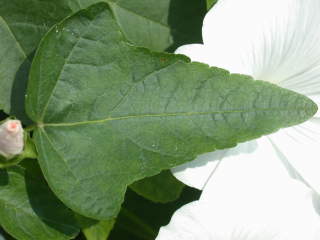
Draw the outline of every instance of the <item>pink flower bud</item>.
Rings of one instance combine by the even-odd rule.
[[[24,146],[24,140],[23,129],[20,121],[18,120],[9,120],[0,125],[0,155],[2,155],[7,158],[20,154],[23,150]]]

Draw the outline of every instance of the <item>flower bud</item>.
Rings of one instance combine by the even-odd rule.
[[[0,126],[0,155],[2,155],[7,158],[20,154],[23,150],[24,146],[24,140],[23,129],[20,121],[18,120],[7,120],[1,125]]]

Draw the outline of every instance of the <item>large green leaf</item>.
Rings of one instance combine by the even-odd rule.
[[[27,122],[24,112],[24,98],[25,92],[32,54],[37,47],[40,40],[50,27],[75,11],[103,0],[1,0],[0,15],[0,68],[2,69],[0,73],[0,109]],[[181,0],[137,0],[133,1],[129,0],[120,0],[116,1],[110,0],[117,17],[117,21],[121,24],[121,28],[133,43],[156,50],[174,49],[178,46],[186,43],[197,42],[201,41],[201,26],[203,17],[205,13],[205,0],[191,0],[187,1]]]
[[[39,155],[39,162],[49,184],[58,197],[69,207],[85,216],[102,220],[114,217],[119,211],[127,185],[145,177],[155,175],[161,171],[193,159],[199,154],[223,148],[232,147],[237,143],[252,139],[275,131],[280,128],[300,123],[311,117],[317,110],[316,104],[304,96],[262,81],[254,81],[250,77],[241,75],[230,75],[227,71],[198,63],[190,63],[188,58],[181,55],[154,53],[146,49],[134,47],[125,40],[108,4],[102,3],[83,10],[59,24],[47,34],[41,44],[33,62],[28,89],[27,108],[29,116],[38,124],[35,133],[35,141]]]
[[[0,170],[0,223],[4,229],[18,240],[59,240],[70,239],[78,234],[79,230],[72,212],[63,205],[53,194],[49,189],[41,174],[40,169],[34,164],[29,164],[25,167],[13,167],[6,170]]]
[[[133,190],[140,195],[154,202],[166,203],[169,202],[174,201],[178,199],[183,189],[184,184],[177,180],[168,169],[159,174],[151,177],[145,178],[134,183],[129,187]]]

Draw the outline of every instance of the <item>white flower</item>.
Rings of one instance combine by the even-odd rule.
[[[204,44],[193,44],[180,47],[177,52],[189,56],[192,60],[227,69],[233,73],[238,73],[251,75],[256,79],[269,81],[307,96],[320,105],[320,0],[220,0],[208,13],[205,18],[202,31]],[[263,137],[263,143],[252,141],[240,145],[248,145],[256,159],[269,158],[271,152],[287,169],[292,177],[300,179],[320,194],[320,114],[319,110],[312,119],[302,124],[281,130],[273,134]],[[173,169],[175,176],[183,182],[195,188],[202,189],[209,180],[221,159],[229,159],[234,152],[228,149],[201,155],[193,161]],[[266,147],[266,144],[271,144],[270,153],[263,155],[259,155],[257,149]],[[242,171],[240,164],[237,170]]]
[[[169,225],[161,229],[156,240],[320,240],[320,233],[319,218],[315,213],[312,203],[312,197],[311,193],[307,191],[305,186],[298,182],[295,183],[286,184],[290,189],[282,189],[279,193],[279,198],[270,199],[272,198],[262,199],[264,204],[259,203],[257,199],[246,202],[225,202],[222,204],[214,199],[210,202],[204,201],[196,201],[182,207],[175,213]]]
[[[3,156],[8,158],[19,154],[23,151],[24,144],[23,129],[20,121],[18,120],[8,120],[3,123],[0,127],[0,155],[4,155]]]
[[[263,144],[263,148],[252,145],[240,144],[238,148],[232,149],[232,157],[223,160],[205,187],[199,201],[194,202],[182,207],[175,213],[168,226],[162,227],[156,240],[320,240],[320,234],[319,197],[314,191],[299,181],[289,178],[286,168],[278,161],[274,152],[270,151],[273,147],[266,139],[259,139],[257,144]],[[255,159],[255,155],[250,152],[257,151],[260,156],[267,155],[268,158]]]

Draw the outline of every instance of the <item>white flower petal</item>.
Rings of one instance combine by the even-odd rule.
[[[217,151],[200,155],[194,160],[190,162],[183,164],[171,169],[172,172],[175,177],[186,185],[202,190],[209,178],[216,168],[219,162],[228,151],[229,150],[217,150]]]
[[[214,172],[218,165],[221,159],[227,159],[232,156],[240,154],[240,152],[248,153],[249,154],[254,152],[257,147],[256,141],[251,141],[246,143],[240,144],[236,147],[231,149],[219,150],[213,152],[200,155],[194,160],[179,166],[172,169],[172,173],[173,173],[175,177],[185,184],[192,187],[202,190],[209,179]]]
[[[156,240],[212,240],[211,237],[210,230],[206,228],[211,219],[211,214],[203,214],[204,206],[199,201],[195,201],[184,206],[177,211],[172,218],[171,223],[167,226],[161,228]]]
[[[184,206],[177,211],[172,218],[168,226],[162,227],[156,240],[251,240],[318,240],[320,231],[320,221],[319,216],[315,210],[313,203],[313,196],[311,191],[302,184],[293,180],[289,180],[286,184],[278,188],[271,194],[262,194],[260,203],[250,197],[250,195],[245,195],[248,201],[234,201],[231,203],[228,201],[223,204],[216,202],[214,197],[210,202],[202,201],[197,201]],[[225,200],[228,200],[228,196],[226,196]]]
[[[279,153],[282,157],[283,161],[286,161],[303,181],[313,188],[316,192],[320,194],[320,157],[319,153],[320,145],[320,118],[313,118],[307,122],[291,128],[280,130],[280,131],[269,136],[270,139],[276,149],[278,149]]]
[[[315,80],[320,73],[320,43],[320,15],[318,14],[320,10],[320,1],[316,0],[244,0],[240,1],[236,0],[220,0],[209,12],[205,18],[203,28],[203,34],[204,44],[210,58],[208,64],[228,69],[232,72],[252,75],[257,79],[278,83],[282,86],[297,90],[303,85],[308,87],[308,94],[319,90],[320,81]],[[298,83],[298,88],[294,87]]]
[[[284,182],[286,183],[290,177],[285,165],[280,161],[278,156],[273,147],[266,137],[262,137],[256,141],[257,146],[254,152],[244,151],[250,147],[250,142],[241,144],[233,151],[238,151],[238,154],[234,154],[227,158],[222,159],[221,162],[206,185],[201,196],[202,200],[210,201],[213,199],[223,205],[227,200],[230,205],[234,201],[238,202],[246,202],[249,195],[251,199],[261,200],[260,197],[268,191],[273,191],[274,188]]]

